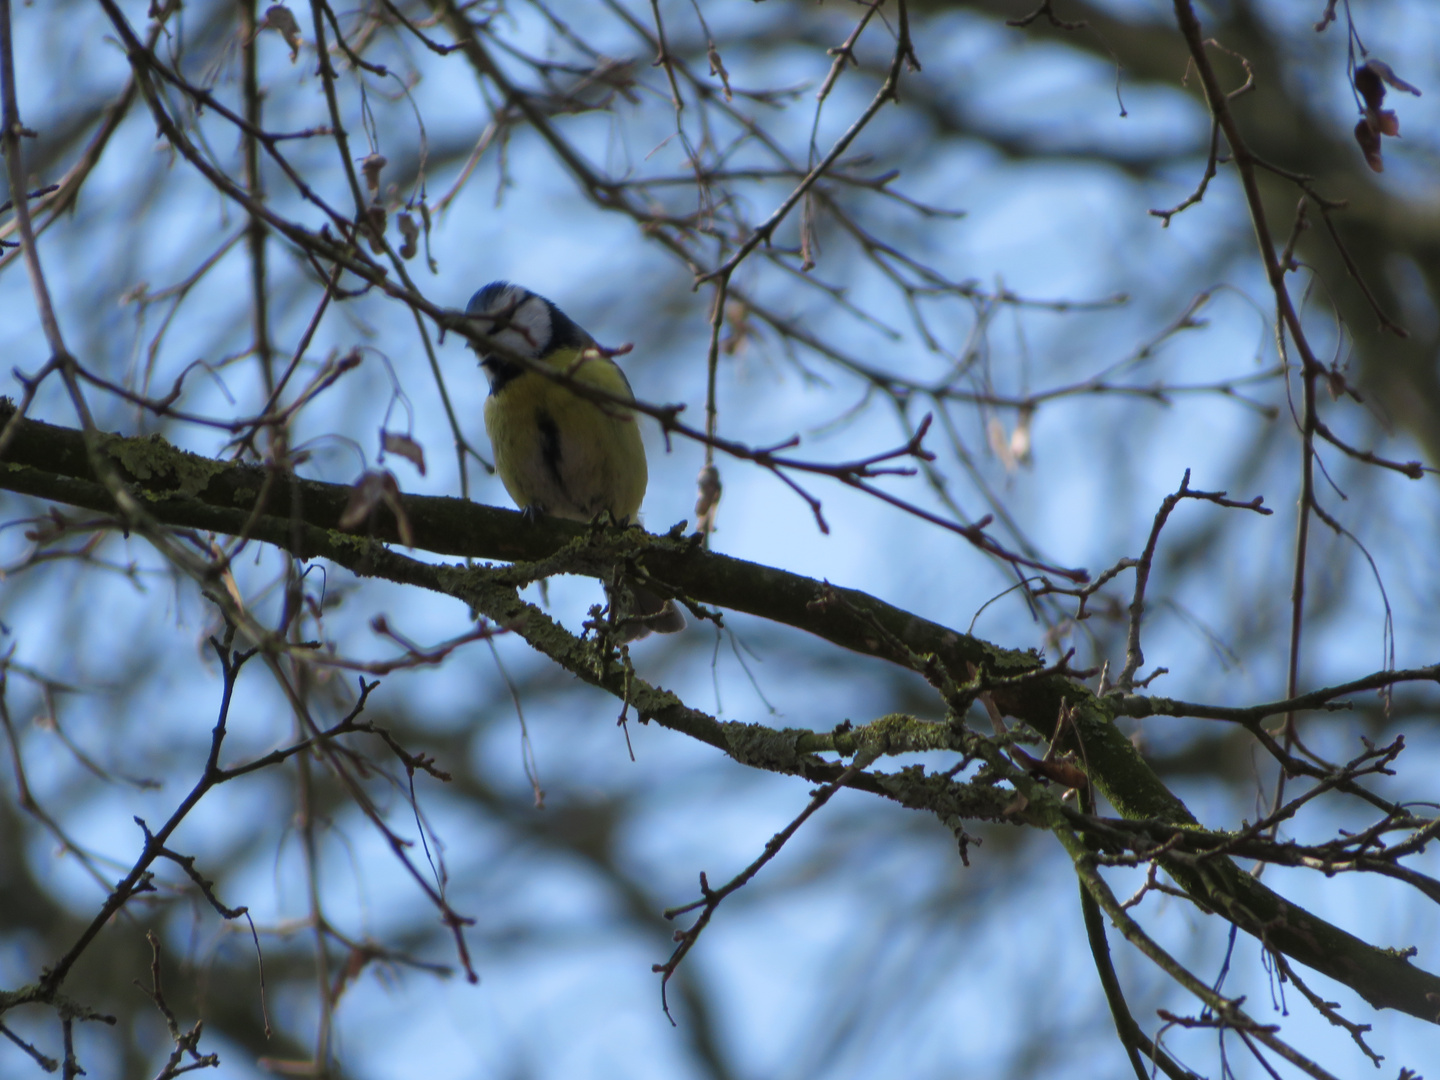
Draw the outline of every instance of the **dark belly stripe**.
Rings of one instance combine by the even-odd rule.
[[[541,436],[541,454],[543,463],[559,490],[570,498],[561,470],[562,449],[558,427],[555,420],[547,411],[541,409],[536,411],[536,423]]]

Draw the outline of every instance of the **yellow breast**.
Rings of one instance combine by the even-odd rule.
[[[486,400],[485,419],[501,480],[517,505],[565,518],[588,521],[606,510],[617,521],[634,520],[641,506],[648,478],[643,445],[633,411],[620,405],[596,403],[581,397],[561,383],[530,370],[508,380]],[[633,399],[628,382],[617,364],[596,349],[561,349],[540,361],[577,381],[626,399]]]

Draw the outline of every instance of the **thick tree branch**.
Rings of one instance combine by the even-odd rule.
[[[402,499],[416,546],[436,554],[516,561],[508,568],[469,568],[425,563],[385,548],[399,538],[394,520],[378,510],[370,538],[347,534],[337,527],[352,489],[284,474],[277,483],[262,466],[229,465],[178,450],[159,438],[100,437],[99,446],[159,523],[253,537],[304,558],[324,557],[353,571],[454,595],[499,624],[514,627],[534,646],[578,676],[626,701],[642,715],[721,749],[739,761],[829,783],[846,770],[812,755],[826,744],[816,733],[722,723],[637,678],[598,642],[578,640],[516,594],[516,587],[549,572],[607,575],[619,560],[640,565],[656,585],[696,603],[724,606],[805,630],[846,649],[886,660],[940,681],[990,693],[1000,708],[1050,737],[1064,708],[1068,722],[1057,743],[1075,751],[1093,782],[1121,815],[1195,828],[1196,820],[1155,774],[1114,721],[1115,701],[1097,696],[1059,670],[1046,670],[1037,654],[1003,649],[903,611],[861,592],[702,550],[677,533],[661,538],[630,530],[601,530],[551,519],[529,524],[517,513],[450,498],[407,496]],[[1411,965],[1400,951],[1376,948],[1284,900],[1222,856],[1199,857],[1173,849],[1158,861],[1191,896],[1268,945],[1351,987],[1368,1002],[1437,1022],[1440,978]],[[92,476],[82,433],[21,418],[0,473],[0,488],[101,511],[114,510],[112,495]],[[943,775],[906,770],[895,775],[856,773],[846,783],[949,818],[1005,818],[1005,791],[960,784]],[[0,401],[0,426],[13,419],[14,405]]]

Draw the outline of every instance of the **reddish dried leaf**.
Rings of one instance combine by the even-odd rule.
[[[396,522],[397,530],[401,543],[408,547],[414,547],[414,540],[413,529],[402,501],[398,484],[392,475],[385,473],[389,482],[383,493],[383,499],[394,515]]]
[[[1418,97],[1423,95],[1419,89],[1398,77],[1387,63],[1372,58],[1365,66],[1375,73],[1388,85],[1398,90],[1409,93]]]
[[[272,29],[278,32],[290,47],[292,64],[296,61],[303,41],[298,23],[293,13],[284,4],[275,4],[270,6],[257,26],[257,30]]]
[[[380,175],[384,167],[388,164],[388,160],[384,155],[377,152],[369,154],[361,160],[361,169],[364,175],[367,188],[373,198],[378,198]]]
[[[1089,781],[1086,774],[1077,766],[1071,762],[1062,760],[1037,761],[1035,770],[1050,780],[1065,787],[1075,789],[1084,789]]]
[[[388,472],[366,471],[352,487],[350,497],[338,523],[341,530],[352,530],[367,520],[382,500],[387,478],[393,483],[393,479]]]
[[[382,446],[382,461],[384,453],[393,453],[411,462],[423,477],[426,473],[425,459],[422,446],[409,435],[381,430]]]
[[[1381,155],[1380,136],[1371,126],[1367,119],[1362,119],[1356,125],[1354,135],[1364,154],[1367,162],[1374,172],[1383,172],[1384,167]]]
[[[1353,84],[1365,103],[1367,111],[1378,110],[1382,104],[1386,93],[1381,76],[1369,63],[1356,68],[1354,75]]]
[[[403,239],[399,252],[402,258],[408,260],[413,258],[418,252],[419,227],[412,214],[407,211],[400,213],[397,217],[397,223]]]
[[[352,488],[349,501],[338,523],[341,529],[352,530],[368,520],[382,503],[390,509],[395,518],[400,541],[408,547],[414,547],[413,529],[405,511],[398,482],[392,474],[385,470],[365,472]]]

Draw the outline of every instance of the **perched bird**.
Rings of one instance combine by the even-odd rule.
[[[588,522],[606,511],[618,525],[635,521],[648,483],[645,453],[635,414],[623,405],[593,401],[523,365],[477,348],[491,390],[483,411],[497,470],[507,491],[522,511]],[[496,281],[476,292],[466,307],[478,330],[507,349],[567,375],[576,382],[633,401],[631,388],[620,368],[592,337],[549,300],[511,283]],[[626,641],[652,632],[673,633],[685,628],[684,616],[674,604],[633,583],[611,598]]]

